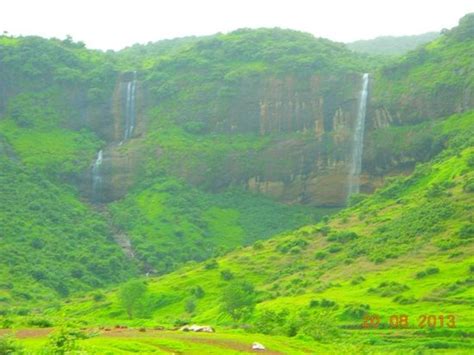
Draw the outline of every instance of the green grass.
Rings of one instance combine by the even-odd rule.
[[[288,206],[259,195],[250,193],[238,188],[220,193],[208,193],[171,178],[163,178],[151,186],[136,193],[130,194],[123,200],[113,203],[109,207],[114,224],[129,236],[135,249],[141,260],[154,267],[157,273],[169,271],[189,260],[203,260],[243,245],[247,245],[258,240],[266,239],[276,234],[294,229],[306,224],[313,223],[325,215],[334,213],[335,209],[326,209],[303,206]]]
[[[457,139],[468,132],[462,131],[452,135],[441,153],[430,162],[418,166],[413,175],[396,180],[358,204],[340,212],[327,223],[311,225],[251,246],[233,251],[217,259],[214,266],[192,263],[175,272],[156,278],[147,278],[148,291],[142,317],[128,319],[114,290],[105,294],[105,299],[95,302],[90,295],[63,306],[60,314],[51,308],[42,314],[54,322],[58,319],[80,320],[89,325],[125,323],[134,326],[170,325],[183,322],[208,323],[226,328],[236,324],[222,309],[222,292],[231,282],[222,278],[221,271],[231,272],[236,280],[246,280],[255,286],[257,303],[254,311],[239,322],[250,325],[249,331],[263,332],[272,335],[296,335],[323,339],[323,343],[336,344],[343,338],[352,347],[367,346],[373,350],[411,351],[435,349],[463,353],[474,347],[468,335],[473,332],[472,239],[461,237],[460,230],[472,222],[473,194],[464,188],[466,181],[473,179],[472,158],[474,152],[469,139]],[[455,315],[456,328],[439,327],[432,329],[420,327],[419,322],[422,315]],[[381,329],[362,330],[363,315],[368,313],[381,316]],[[410,327],[401,330],[390,328],[389,321],[392,315],[408,315]],[[463,120],[454,115],[442,124],[447,131]],[[196,308],[190,312],[186,308],[186,302],[192,298]],[[199,285],[204,294],[196,298],[193,289]],[[438,271],[419,277],[420,272],[435,268]],[[315,257],[320,251],[324,257]],[[443,187],[433,190],[439,183]]]
[[[5,139],[17,155],[25,165],[38,170],[49,175],[57,177],[70,177],[78,174],[89,168],[92,160],[99,147],[99,142],[92,133],[86,131],[76,132],[64,129],[55,128],[51,129],[26,129],[18,127],[13,121],[4,120],[0,122],[0,130]]]

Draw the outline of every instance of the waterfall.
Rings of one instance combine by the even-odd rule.
[[[126,91],[125,112],[125,120],[124,137],[124,141],[128,139],[132,136],[135,125],[136,116],[135,109],[136,85],[136,71],[134,71],[133,76],[133,80],[127,83]]]
[[[101,173],[101,167],[103,160],[103,151],[99,150],[95,161],[92,167],[92,201],[96,202],[100,202],[101,200],[102,187],[103,179]]]
[[[361,89],[359,106],[357,116],[356,124],[353,137],[352,153],[349,177],[348,186],[348,197],[352,194],[359,193],[360,175],[361,171],[363,147],[365,124],[368,93],[369,74],[365,73],[362,78],[362,89]]]

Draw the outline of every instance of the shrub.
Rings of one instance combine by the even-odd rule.
[[[287,309],[284,309],[278,312],[271,310],[263,310],[256,316],[256,320],[254,324],[256,331],[260,333],[276,335],[281,334],[286,334],[286,330],[285,328],[288,322],[287,318],[288,318],[289,313]]]
[[[191,322],[189,320],[185,319],[177,318],[179,319],[175,319],[173,323],[174,327],[181,327],[185,325],[187,325]]]
[[[388,297],[392,296],[397,295],[409,289],[409,287],[405,285],[392,281],[388,281],[390,282],[383,282],[376,287],[378,288],[372,288],[368,289],[369,293],[374,293],[378,294],[383,297]]]
[[[234,321],[237,321],[247,317],[253,312],[256,302],[256,294],[253,285],[246,281],[242,281],[235,281],[230,284],[224,289],[221,300],[222,304],[222,309],[231,316]]]
[[[344,306],[344,310],[340,316],[344,319],[362,319],[365,314],[367,314],[370,309],[370,305],[366,304],[350,304]]]
[[[327,225],[324,226],[320,228],[320,232],[325,236],[328,235],[331,230],[331,227]]]
[[[13,336],[9,335],[4,335],[6,336],[0,336],[0,354],[6,354],[4,355],[13,354],[23,354],[25,353],[23,348],[16,340]]]
[[[336,307],[337,307],[337,305],[335,301],[328,300],[326,299],[322,299],[320,303],[320,306],[325,308]]]
[[[354,240],[358,238],[358,235],[354,232],[346,231],[342,231],[331,235],[326,239],[329,241],[333,241],[341,243],[346,243],[350,241]]]
[[[94,301],[97,302],[104,301],[106,297],[105,296],[103,293],[99,292],[94,292],[92,296]]]
[[[351,285],[357,285],[363,282],[364,280],[365,282],[365,278],[362,276],[360,275],[355,278],[351,280]]]
[[[463,191],[470,193],[474,192],[474,178],[470,178],[464,183],[463,187]]]
[[[222,280],[229,281],[233,279],[234,278],[234,274],[229,270],[222,270],[220,274]]]
[[[43,318],[35,318],[28,320],[27,323],[29,326],[43,328],[49,328],[53,326],[53,323],[47,319]]]
[[[201,134],[205,132],[206,130],[206,123],[205,123],[201,121],[189,121],[184,124],[184,128],[186,132],[193,134]]]
[[[328,250],[331,253],[336,253],[342,250],[342,247],[337,245],[332,245],[334,246],[330,246]]]
[[[426,196],[429,198],[434,198],[442,196],[447,195],[446,190],[454,186],[454,182],[452,181],[445,181],[442,183],[435,183],[429,187],[428,192],[427,190]]]
[[[195,296],[195,297],[199,299],[203,297],[204,297],[205,293],[201,286],[198,285],[198,286],[193,287],[190,292],[191,292],[191,294]]]
[[[205,262],[204,269],[207,270],[217,269],[219,265],[215,259],[211,259],[211,260],[206,263]]]
[[[289,240],[281,243],[277,246],[277,250],[282,253],[286,253],[291,252],[289,253],[295,254],[300,253],[302,249],[304,249],[308,244],[309,243],[305,240],[301,239],[292,239],[294,240]]]
[[[185,308],[186,312],[191,313],[195,312],[196,304],[194,300],[194,299],[189,299],[186,301]]]
[[[470,239],[474,238],[474,224],[466,224],[461,227],[459,233],[459,237],[462,239]]]
[[[467,157],[466,161],[468,166],[472,168],[474,168],[474,153],[472,153]]]
[[[315,258],[319,260],[320,260],[324,259],[327,255],[327,253],[323,251],[319,251],[315,253]]]
[[[0,323],[0,328],[7,329],[11,328],[12,327],[14,323],[11,319],[4,317],[2,317]],[[1,351],[0,353],[1,355]]]
[[[398,304],[404,305],[413,304],[417,302],[418,300],[412,296],[408,297],[401,296],[397,296],[392,300],[395,302],[400,303]]]
[[[253,244],[253,249],[256,250],[262,250],[264,247],[262,242],[258,241],[257,242]]]
[[[119,299],[122,306],[126,311],[131,320],[135,314],[139,309],[142,305],[146,295],[147,291],[147,285],[143,281],[139,280],[131,280],[122,286],[119,292]]]
[[[309,336],[315,340],[320,341],[329,339],[335,337],[339,336],[339,332],[335,318],[333,313],[328,311],[321,310],[317,311],[314,311],[310,313],[302,312],[300,313],[293,323],[293,327],[297,329],[297,333],[300,334]]]
[[[87,338],[85,334],[75,329],[65,328],[59,328],[53,333],[48,337],[48,342],[46,346],[46,352],[54,354],[68,354],[73,352],[79,350],[79,348],[77,344],[77,340],[83,339]]]
[[[352,194],[350,195],[348,205],[352,207],[360,203],[365,200],[368,196],[368,195],[358,193],[360,194]]]
[[[427,276],[439,273],[439,268],[435,267],[430,267],[425,270],[419,272],[414,276],[418,279],[423,278]]]

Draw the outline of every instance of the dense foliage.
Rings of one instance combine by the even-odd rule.
[[[119,53],[90,51],[81,43],[29,37],[0,36],[0,312],[0,328],[22,327],[57,328],[50,336],[20,343],[0,332],[0,352],[21,352],[24,348],[53,353],[81,352],[83,343],[99,354],[133,351],[215,353],[214,344],[166,331],[153,338],[131,332],[137,340],[111,338],[127,326],[138,327],[141,334],[160,324],[174,328],[192,322],[242,329],[232,334],[212,334],[220,352],[228,347],[243,351],[241,343],[257,336],[281,352],[316,351],[323,353],[363,353],[392,350],[422,352],[440,348],[459,352],[472,350],[472,266],[474,167],[473,61],[473,14],[463,17],[459,25],[433,41],[378,69],[386,61],[351,52],[343,45],[295,31],[276,29],[243,30],[201,38],[187,38],[134,46]],[[348,117],[357,104],[361,72],[372,71],[362,180],[378,177],[385,185],[371,195],[352,195],[349,206],[334,216],[320,217],[335,211],[296,204],[308,202],[302,191],[287,205],[250,191],[250,181],[261,180],[276,191],[317,184],[314,194],[346,182],[345,175],[335,175],[335,181],[320,183],[332,170],[346,167],[351,126]],[[122,140],[124,99],[135,69],[138,81],[136,133],[127,140]],[[104,150],[103,177],[110,191],[123,190],[96,204],[91,203],[91,168],[100,148]],[[457,329],[416,327],[418,316],[456,314]],[[90,337],[72,327],[108,326],[116,324],[112,336]],[[364,315],[381,315],[380,329],[361,331]],[[412,320],[408,329],[391,329],[391,316],[404,314]],[[314,122],[318,115],[324,130]]]
[[[433,41],[410,52],[394,63],[383,68],[377,76],[377,84],[374,95],[378,105],[382,105],[390,110],[396,120],[405,123],[414,122],[431,118],[441,117],[471,109],[474,105],[473,89],[474,85],[474,70],[472,64],[472,54],[474,50],[474,14],[468,14],[460,20],[459,26],[444,32],[442,36]]]
[[[7,313],[15,306],[43,300],[53,300],[58,295],[64,297],[74,292],[88,290],[124,280],[135,274],[135,268],[126,258],[113,240],[111,230],[104,218],[79,201],[77,197],[69,187],[52,183],[41,173],[23,166],[13,157],[7,157],[0,153],[0,223],[1,227],[0,250],[1,269],[0,300],[0,310]]]
[[[472,273],[469,259],[472,243],[471,231],[473,195],[463,187],[474,178],[470,163],[473,155],[473,111],[462,116],[452,116],[439,126],[448,137],[443,150],[430,163],[420,164],[411,176],[395,179],[377,193],[342,211],[332,219],[230,253],[211,262],[187,266],[178,271],[149,281],[148,289],[160,299],[166,300],[149,309],[141,324],[197,322],[210,322],[223,325],[244,324],[253,331],[291,336],[308,336],[315,340],[335,341],[346,339],[358,343],[364,335],[359,334],[363,316],[369,313],[381,315],[381,328],[389,327],[389,316],[395,314],[408,314],[413,328],[405,331],[416,337],[402,345],[405,349],[430,348],[430,336],[415,325],[420,314],[437,314],[441,308],[450,313],[460,314],[457,325],[461,332],[440,329],[436,336],[439,346],[445,348],[467,349],[472,345],[461,335],[473,329],[469,303],[472,284]],[[90,323],[102,321],[88,317],[91,307],[95,310],[94,315],[106,320],[110,314],[126,316],[121,304],[114,302],[114,295],[110,294],[98,314],[96,305],[87,300],[63,308],[68,314],[83,314]],[[372,331],[372,345],[383,344],[391,349],[401,346],[396,335],[383,331]],[[472,122],[467,129],[453,129],[458,122]]]
[[[366,53],[377,55],[389,55],[393,56],[406,54],[408,52],[417,48],[417,47],[432,41],[438,37],[440,33],[432,32],[410,36],[402,36],[398,37],[390,36],[383,36],[368,40],[361,40],[349,43],[346,44],[350,49],[357,52]]]

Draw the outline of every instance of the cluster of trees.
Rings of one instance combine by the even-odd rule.
[[[283,205],[265,197],[257,195],[238,189],[216,194],[207,193],[172,178],[161,178],[158,182],[138,193],[129,194],[125,199],[112,204],[110,208],[115,225],[127,233],[131,238],[135,249],[140,258],[155,269],[159,273],[169,272],[182,263],[191,260],[201,261],[242,245],[247,245],[259,239],[264,239],[274,235],[318,220],[328,210],[319,210],[312,207]]]
[[[90,289],[121,281],[135,274],[135,266],[128,261],[111,237],[111,232],[105,220],[97,213],[90,211],[69,189],[52,184],[43,174],[22,166],[16,161],[0,155],[0,224],[2,228],[2,237],[0,241],[0,270],[6,277],[0,282],[0,288],[12,296],[11,301],[20,299],[27,302],[46,297],[66,296],[75,291]]]

